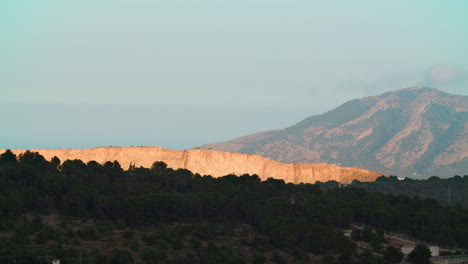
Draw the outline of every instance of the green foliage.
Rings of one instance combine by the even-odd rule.
[[[262,264],[266,263],[266,257],[262,254],[260,254],[258,253],[254,255],[252,261],[253,264]]]
[[[86,240],[98,240],[99,238],[97,230],[94,226],[86,226],[81,228],[76,231],[76,235],[81,239]]]
[[[369,242],[374,252],[380,253],[382,249],[382,245],[385,241],[384,236],[384,231],[381,229],[375,231],[368,227],[364,227],[361,231],[361,229],[354,229],[351,234],[351,238],[354,240],[358,241],[362,241]]]
[[[255,236],[253,239],[252,243],[252,247],[257,251],[264,251],[269,248],[271,248],[271,245],[268,237],[262,236]]]
[[[400,263],[403,259],[404,255],[401,251],[401,249],[391,246],[388,247],[387,246],[383,253],[383,257],[386,262],[391,263]]]
[[[115,249],[114,251],[113,249],[110,259],[110,264],[130,264],[134,263],[134,259],[133,256],[130,251],[126,250]]]
[[[338,259],[338,262],[341,264],[351,264],[353,263],[353,259],[352,254],[348,252],[345,252],[341,254],[340,255]]]
[[[359,256],[358,261],[357,263],[362,264],[377,264],[382,262],[382,259],[379,257],[373,254],[372,251],[368,250],[364,250]]]
[[[373,230],[368,227],[365,227],[362,231],[361,235],[361,239],[366,242],[370,242],[373,238],[374,237],[374,233]]]
[[[59,242],[62,237],[62,232],[61,230],[57,228],[52,226],[46,225],[39,231],[34,240],[37,243],[42,244],[49,240],[53,240]]]
[[[156,161],[158,162],[154,162],[151,168],[153,171],[158,172],[164,172],[167,168],[167,164],[161,161]]]
[[[146,233],[142,234],[142,240],[148,245],[155,245],[159,239],[157,234],[155,233]]]
[[[108,257],[101,252],[97,249],[94,248],[90,250],[89,254],[91,263],[99,264],[102,263],[107,263],[108,261]]]
[[[382,248],[381,241],[380,241],[376,239],[372,239],[370,242],[370,246],[371,245],[373,251],[377,253],[381,253]]]
[[[38,215],[35,215],[32,219],[31,221],[32,227],[34,231],[38,231],[39,230],[44,226],[42,217]]]
[[[207,242],[227,237],[240,236],[239,241],[246,241],[245,245],[264,257],[275,251],[289,254],[283,260],[294,258],[295,262],[307,263],[307,254],[335,255],[334,261],[346,263],[354,259],[360,262],[376,263],[383,260],[370,252],[366,252],[358,256],[355,243],[344,236],[341,230],[356,222],[377,226],[396,232],[404,232],[419,238],[445,244],[468,248],[468,210],[460,207],[444,207],[435,201],[402,195],[397,196],[367,191],[361,188],[334,188],[337,182],[295,185],[272,179],[262,182],[257,175],[228,176],[217,178],[195,175],[187,170],[172,170],[165,163],[156,162],[151,169],[139,168],[124,171],[117,162],[108,162],[103,165],[91,161],[86,164],[79,160],[67,160],[57,169],[57,163],[47,161],[37,154],[29,153],[21,156],[20,162],[0,163],[0,226],[12,234],[11,238],[0,240],[0,247],[14,249],[21,245],[31,246],[31,241],[43,249],[53,243],[73,244],[77,247],[89,240],[101,240],[109,246],[106,254],[116,246],[125,247],[131,256],[147,257],[149,262],[162,252],[169,252],[165,262],[222,263],[243,263],[253,261],[254,255],[246,253],[240,249],[233,250],[226,246]],[[379,252],[385,257],[392,250],[381,248],[384,242],[382,230],[365,229],[352,231],[352,239],[369,242],[375,252]],[[92,220],[81,224],[76,232],[71,229],[72,221],[58,229],[45,224],[39,215],[58,212],[63,218],[76,218]],[[384,186],[396,186],[400,184],[415,184],[413,180],[400,181],[394,177],[379,179],[378,183]],[[64,256],[68,254],[76,258],[76,254],[57,246],[46,250]],[[124,241],[110,241],[114,229],[118,229]],[[453,177],[452,181],[462,186],[468,177]],[[142,226],[156,226],[159,228],[136,232],[135,228]],[[233,223],[243,228],[234,232],[227,223]],[[282,262],[279,252],[272,260],[278,263]],[[430,183],[441,183],[442,179],[432,178]],[[90,258],[104,259],[102,253]],[[32,219],[21,217],[25,215],[33,215]],[[175,258],[173,252],[183,252]],[[113,255],[128,254],[114,251]],[[388,255],[385,260],[391,262]]]
[[[125,239],[130,240],[128,239],[133,239],[135,235],[133,231],[131,230],[126,230],[126,231],[122,233],[122,237]]]
[[[165,258],[165,254],[164,251],[160,250],[158,250],[155,248],[150,248],[146,247],[141,250],[140,256],[144,263],[147,264],[154,264],[158,263]]]
[[[433,176],[426,180],[415,180],[410,178],[406,178],[403,180],[398,180],[397,176],[383,177],[385,176],[380,177],[374,182],[363,182],[353,181],[352,186],[355,187],[363,188],[369,191],[375,191],[397,195],[402,194],[409,196],[419,196],[423,198],[428,198],[437,200],[440,204],[453,206],[457,204],[468,207],[468,192],[465,191],[468,187],[468,176],[462,177],[457,175],[451,178],[442,179],[436,176]],[[450,193],[450,200],[449,197],[449,191]]]
[[[14,234],[13,241],[14,241],[19,244],[29,244],[29,237],[33,231],[33,227],[26,217],[25,216],[22,220],[17,223],[16,224],[14,228]]]
[[[328,254],[323,256],[320,263],[323,264],[335,264],[337,263],[333,256]]]
[[[278,251],[274,251],[272,257],[272,261],[277,264],[286,264],[287,262],[286,258]]]
[[[360,229],[353,229],[351,234],[351,238],[354,240],[358,241],[362,241],[363,240],[362,235],[362,230]]]
[[[0,164],[13,164],[17,162],[17,160],[16,156],[11,150],[7,149],[4,153],[0,154]]]
[[[51,159],[51,163],[57,168],[59,168],[60,163],[61,163],[60,159],[56,156],[55,156]]]
[[[128,240],[128,245],[130,249],[134,252],[136,252],[140,251],[140,246],[138,242],[139,241],[134,240],[130,240],[129,242]]]
[[[4,248],[0,248],[0,263],[4,263],[27,264],[41,264],[45,263],[45,260],[38,257],[38,256],[42,255],[42,252],[36,249],[29,249],[21,248],[13,250],[12,249]]]
[[[37,152],[32,152],[28,150],[23,153],[19,154],[18,159],[19,162],[26,164],[31,164],[38,165],[42,163],[46,164],[47,162],[44,157]],[[11,154],[7,154],[8,151],[4,153],[5,155],[10,157],[11,160]]]
[[[413,251],[408,255],[408,261],[409,261],[416,264],[429,264],[430,262],[431,253],[429,248],[427,246],[423,245],[417,245]]]

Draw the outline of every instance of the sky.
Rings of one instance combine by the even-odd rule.
[[[83,148],[101,146],[159,146],[176,149],[187,149],[260,131],[288,127],[309,116],[326,112],[349,100],[417,85],[424,85],[455,94],[468,95],[468,1],[401,0],[385,1],[238,0],[234,1],[210,0],[197,1],[193,0],[86,0],[74,1],[52,0],[2,0],[0,4],[0,148]]]

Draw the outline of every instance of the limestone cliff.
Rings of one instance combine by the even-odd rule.
[[[333,180],[343,183],[350,183],[355,179],[361,181],[373,181],[383,174],[358,168],[343,167],[322,163],[303,163],[289,164],[277,162],[257,155],[226,152],[202,149],[193,149],[181,151],[166,149],[159,147],[99,147],[88,149],[34,149],[30,151],[38,152],[48,160],[56,155],[62,162],[68,159],[80,159],[86,163],[92,160],[102,163],[117,160],[125,170],[131,164],[150,168],[155,161],[163,161],[172,169],[183,168],[202,175],[210,175],[217,177],[233,174],[237,175],[248,174],[257,174],[263,181],[270,177],[283,180],[288,183],[314,183],[318,181],[324,182]],[[18,155],[26,150],[16,149],[12,152]],[[0,150],[1,154],[6,150]]]

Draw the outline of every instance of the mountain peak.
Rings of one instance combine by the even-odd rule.
[[[452,95],[434,88],[418,86],[393,91],[378,95],[352,100],[324,114],[311,116],[292,126],[282,130],[275,130],[242,137],[223,143],[214,143],[203,146],[203,148],[257,154],[283,162],[324,162],[346,166],[359,167],[395,175],[408,176],[451,176],[465,173],[468,166],[468,138],[466,129],[468,96]]]
[[[421,97],[422,96],[436,96],[449,95],[449,94],[441,90],[434,88],[422,86],[412,86],[414,87],[409,87],[397,90],[389,91],[379,95],[374,96],[377,97],[382,98],[390,96],[408,96],[408,95]]]

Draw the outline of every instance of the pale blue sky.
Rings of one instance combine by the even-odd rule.
[[[90,0],[71,1],[55,0],[2,0],[0,4],[0,116],[2,123],[0,134],[0,148],[67,147],[88,147],[106,145],[154,145],[178,149],[195,147],[209,142],[225,140],[249,133],[289,126],[308,116],[329,110],[350,99],[422,84],[452,93],[468,94],[468,0],[441,1],[308,1],[240,0],[235,1],[207,0],[196,1]]]

